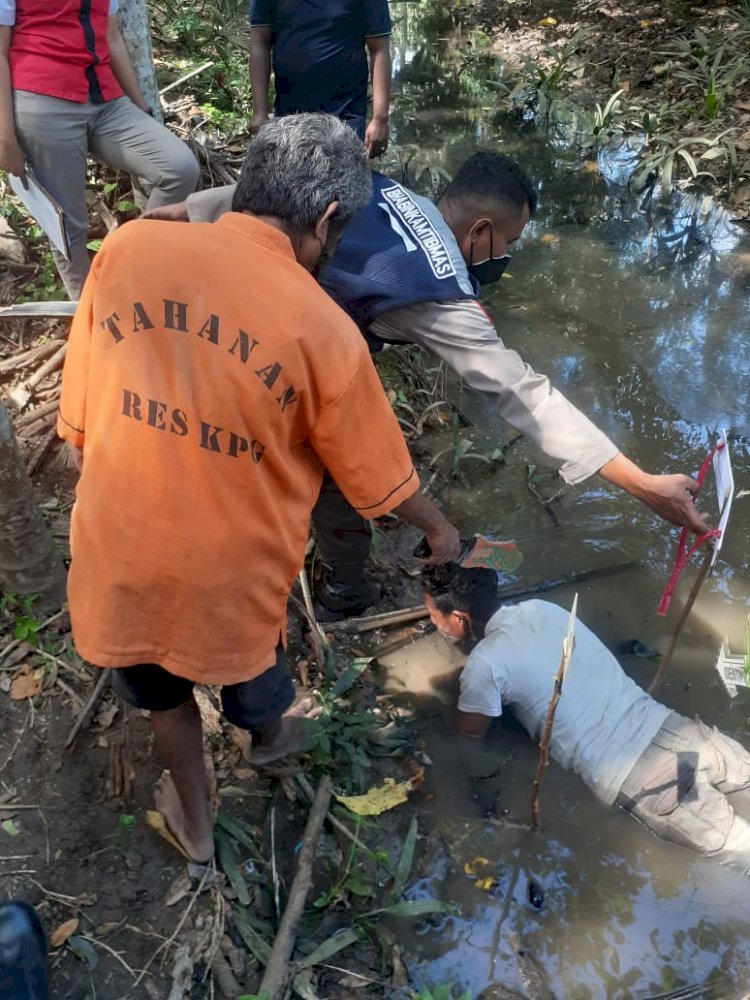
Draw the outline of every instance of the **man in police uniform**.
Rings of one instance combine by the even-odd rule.
[[[478,301],[480,285],[498,280],[509,263],[508,249],[519,238],[536,206],[536,194],[527,176],[515,162],[496,152],[480,151],[464,162],[437,205],[382,175],[374,172],[373,197],[347,227],[319,279],[328,292],[355,320],[375,349],[382,343],[419,343],[447,363],[468,385],[494,397],[501,416],[530,439],[569,484],[578,484],[596,473],[642,501],[664,519],[698,532],[706,529],[690,498],[699,486],[686,475],[652,475],[639,468],[580,411],[500,340],[494,325]],[[362,576],[370,544],[366,523],[350,508],[330,478],[325,483],[313,516],[322,555],[332,569],[318,599],[333,616],[359,613],[377,600],[377,589]],[[152,217],[212,221],[231,208],[232,185],[191,195],[186,203],[152,212]]]

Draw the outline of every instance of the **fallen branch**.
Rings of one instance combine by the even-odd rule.
[[[426,617],[430,614],[424,606],[421,605],[405,609],[361,617],[351,618],[331,624],[330,628],[334,631],[354,632],[359,633],[393,625],[406,624]]]
[[[329,776],[324,776],[320,782],[308,818],[295,876],[290,891],[287,903],[265,970],[259,992],[261,996],[266,995],[272,1000],[282,1000],[290,975],[290,962],[296,939],[297,928],[312,884],[314,859],[323,824],[327,814],[332,792],[332,784]]]
[[[9,393],[9,398],[20,408],[25,407],[32,396],[36,388],[51,374],[62,368],[67,350],[67,344],[63,343],[52,357],[47,360],[25,383],[13,387]]]
[[[563,586],[587,582],[624,572],[636,568],[639,564],[635,561],[630,560],[610,566],[570,573],[554,579],[540,581],[532,585],[519,586],[513,585],[499,588],[498,595],[501,600],[509,601],[541,593]],[[359,633],[375,629],[405,624],[428,617],[428,611],[422,606],[415,606],[410,608],[363,617],[352,618],[325,626],[333,631],[354,632]]]
[[[13,371],[40,359],[53,354],[66,342],[57,338],[13,356],[0,362],[0,374]]]
[[[660,664],[658,669],[647,690],[650,695],[660,686],[668,666],[676,649],[681,632],[684,627],[703,584],[710,570],[713,556],[713,550],[712,546],[707,546],[702,564],[673,632],[669,647]]]
[[[37,318],[69,318],[73,316],[77,307],[77,302],[66,300],[30,302],[0,307],[0,319]]]
[[[574,598],[569,620],[567,633],[563,641],[561,661],[554,682],[552,696],[549,703],[541,740],[539,746],[539,758],[532,786],[531,807],[531,816],[532,828],[536,830],[540,829],[539,812],[539,800],[541,783],[544,771],[549,762],[549,748],[556,709],[562,693],[563,683],[566,671],[573,653],[575,643],[573,633],[576,618],[578,599],[578,593]]]
[[[45,436],[30,457],[26,466],[26,470],[29,477],[33,476],[41,464],[47,452],[57,437],[57,429],[55,423],[48,430]]]
[[[374,852],[361,840],[340,820],[329,810],[326,815],[326,821],[368,856],[374,857]],[[295,781],[302,791],[309,803],[313,802],[315,794],[314,790],[304,774],[298,773],[293,776]]]
[[[200,74],[215,64],[211,60],[191,71],[159,90],[159,95],[161,98],[165,94],[178,87],[185,82]]]
[[[81,728],[88,723],[101,696],[111,682],[112,676],[112,669],[103,669],[89,697],[86,701],[69,733],[64,745],[66,747],[71,746]]]
[[[17,417],[14,422],[17,429],[30,426],[39,420],[57,411],[59,407],[59,395],[56,398],[28,412]]]

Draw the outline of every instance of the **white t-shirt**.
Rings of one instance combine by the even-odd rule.
[[[577,772],[604,802],[611,805],[637,760],[671,712],[653,699],[626,675],[615,658],[589,629],[577,620],[574,631],[575,649],[567,670],[552,729],[550,754],[558,763]],[[462,676],[458,710],[493,717],[501,716],[504,704],[510,706],[521,723],[535,740],[540,738],[562,652],[562,642],[568,627],[569,613],[548,601],[530,600],[520,605],[502,607],[490,618],[484,638],[469,655]]]
[[[15,24],[16,4],[16,0],[0,0],[0,26],[12,26]],[[109,5],[109,15],[116,13],[118,9],[118,0],[110,0]]]

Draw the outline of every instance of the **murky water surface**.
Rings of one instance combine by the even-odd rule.
[[[395,51],[400,93],[394,128],[399,145],[418,144],[422,160],[452,171],[478,147],[492,146],[520,158],[540,188],[540,210],[514,254],[510,277],[485,297],[502,337],[586,411],[634,458],[651,471],[696,471],[718,427],[729,428],[738,490],[750,487],[750,235],[719,214],[702,215],[687,200],[645,213],[623,183],[626,155],[603,155],[585,164],[576,153],[548,144],[495,113],[485,71],[458,73],[456,57],[437,39],[440,31],[427,6],[399,5]],[[558,998],[647,997],[687,985],[706,984],[692,996],[739,997],[750,989],[750,880],[655,839],[628,816],[601,806],[578,778],[551,765],[542,790],[543,835],[533,835],[496,821],[506,815],[525,823],[536,751],[524,733],[505,727],[469,757],[461,757],[437,714],[456,669],[433,643],[392,655],[389,684],[412,692],[433,766],[427,779],[433,797],[423,808],[425,879],[413,887],[414,894],[434,893],[459,904],[460,915],[434,923],[408,942],[412,973],[423,983],[455,982],[475,995],[493,981],[542,997],[528,968],[532,963]],[[508,464],[492,472],[480,461],[462,462],[466,480],[448,489],[448,504],[465,533],[482,530],[516,538],[526,557],[517,580],[528,583],[633,559],[637,569],[580,586],[579,616],[612,647],[635,639],[663,651],[691,577],[680,586],[670,618],[658,619],[654,610],[670,568],[676,536],[636,503],[596,480],[567,493],[548,510],[527,488],[527,466],[536,460],[521,441],[509,451]],[[703,589],[659,697],[684,714],[697,714],[750,745],[750,693],[729,701],[713,667],[724,634],[739,652],[750,607],[750,499],[738,498],[717,571]],[[473,424],[459,433],[486,455],[512,434],[482,401],[464,394],[460,405]],[[640,684],[648,684],[654,662],[623,654],[621,664]],[[493,881],[492,892],[480,891],[464,869],[478,858]],[[573,589],[556,589],[551,599],[570,607]],[[529,901],[529,882],[544,896],[540,910]],[[716,500],[707,487],[700,508],[715,512]],[[545,496],[558,488],[553,477],[537,485]]]

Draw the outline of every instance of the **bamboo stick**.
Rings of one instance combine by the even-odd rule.
[[[548,707],[542,735],[539,745],[539,757],[532,786],[531,807],[531,816],[532,828],[536,830],[540,829],[539,810],[539,801],[541,784],[544,772],[549,760],[549,748],[556,709],[561,696],[565,674],[574,650],[574,638],[573,633],[577,610],[578,594],[576,594],[572,606],[567,633],[563,641],[561,660],[553,685],[553,692]]]

